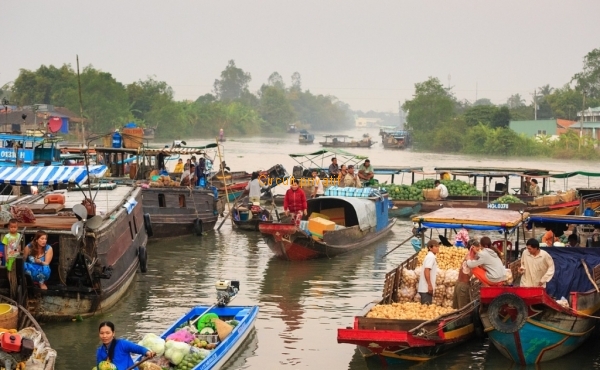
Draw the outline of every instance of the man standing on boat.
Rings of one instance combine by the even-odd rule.
[[[554,263],[552,257],[547,252],[540,249],[539,240],[532,238],[526,242],[526,250],[523,251],[521,259],[521,266],[519,267],[519,271],[522,275],[520,285],[522,287],[546,287],[546,283],[550,281],[554,275],[555,269]]]
[[[439,251],[439,243],[435,240],[430,240],[427,244],[428,252],[424,260],[419,279],[418,288],[418,292],[421,298],[421,304],[431,304],[433,301],[433,294],[435,289],[435,285],[438,267],[436,255]]]
[[[249,196],[249,201],[254,204],[256,203],[260,204],[261,190],[268,190],[268,188],[259,178],[259,172],[253,172],[252,175],[251,180],[246,187],[244,193],[248,192]]]
[[[440,198],[442,199],[446,199],[448,196],[449,195],[448,190],[446,186],[439,181],[441,180],[435,180],[434,184],[436,189],[440,190]]]
[[[337,161],[337,157],[336,159],[335,157],[331,159],[332,163],[329,167],[328,173],[329,171],[329,177],[333,178],[337,178],[339,175],[339,167]]]
[[[312,170],[313,184],[313,189],[311,197],[314,199],[324,195],[324,189],[323,184],[321,180],[318,176],[318,174],[316,170]]]
[[[374,183],[373,179],[374,175],[373,169],[370,165],[370,160],[366,159],[364,163],[359,167],[358,176],[364,183],[365,186],[370,185]]]

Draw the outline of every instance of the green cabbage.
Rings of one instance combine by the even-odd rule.
[[[176,365],[182,362],[183,358],[190,353],[191,346],[186,343],[176,341],[172,340],[166,341],[164,356],[172,363]]]
[[[152,333],[149,333],[144,336],[142,340],[138,344],[148,349],[153,352],[155,352],[157,356],[163,355],[165,351],[165,340]]]

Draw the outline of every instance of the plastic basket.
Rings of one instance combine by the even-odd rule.
[[[206,341],[208,343],[217,343],[219,342],[219,338],[218,334],[199,334],[195,336],[198,338],[198,339]]]

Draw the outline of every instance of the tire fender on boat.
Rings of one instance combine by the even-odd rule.
[[[147,234],[148,237],[152,237],[153,235],[152,225],[151,218],[149,213],[145,213],[144,216],[144,224]]]
[[[499,332],[508,334],[516,332],[524,326],[528,317],[528,306],[518,295],[511,293],[503,293],[498,296],[492,301],[488,307],[488,317],[492,326]]]
[[[201,236],[203,233],[203,224],[201,219],[196,219],[194,222],[194,230],[197,236]]]
[[[146,273],[147,271],[147,251],[145,246],[142,246],[138,247],[138,257],[140,265],[140,269],[142,273]]]

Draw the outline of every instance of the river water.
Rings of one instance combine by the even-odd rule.
[[[241,305],[260,305],[260,311],[254,330],[249,339],[228,365],[227,369],[281,369],[293,367],[311,369],[367,369],[367,365],[353,345],[336,343],[336,329],[352,325],[354,315],[369,302],[380,299],[385,274],[414,253],[408,242],[384,258],[384,254],[409,236],[412,225],[409,221],[398,222],[388,237],[359,252],[329,259],[292,263],[275,259],[259,234],[235,230],[227,220],[220,230],[201,237],[190,236],[162,241],[151,241],[148,246],[148,273],[139,273],[128,293],[115,308],[104,314],[80,322],[46,323],[43,327],[52,345],[58,351],[57,370],[91,369],[95,364],[95,350],[99,344],[97,326],[101,321],[108,320],[115,322],[118,336],[137,341],[146,333],[159,334],[193,305],[211,305],[215,300],[214,281],[221,279],[239,279],[242,289],[232,304]],[[436,166],[478,166],[535,168],[562,171],[586,170],[595,171],[595,163],[554,160],[487,158],[442,154],[384,150],[378,143],[370,149],[351,150],[357,154],[368,155],[375,166],[422,166],[428,172]],[[283,164],[290,172],[295,163],[287,154],[313,152],[322,148],[317,144],[302,146],[297,143],[297,135],[285,134],[275,137],[231,138],[225,143],[224,158],[232,170],[247,170],[265,169],[277,163]],[[520,368],[502,356],[487,341],[475,340],[441,357],[414,367],[420,369],[513,369]],[[600,368],[599,342],[593,339],[576,351],[561,359],[530,368],[543,369],[572,368],[574,364],[583,369]],[[568,187],[588,186],[588,178],[576,177],[569,181]],[[359,139],[365,131],[377,139],[377,129],[350,132]],[[564,189],[563,180],[550,184],[552,190]],[[189,145],[207,144],[209,140],[186,140]]]

